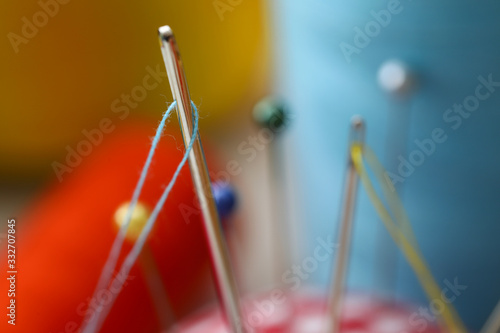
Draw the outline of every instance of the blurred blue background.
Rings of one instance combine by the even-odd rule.
[[[455,280],[468,287],[453,303],[468,326],[476,330],[480,328],[500,297],[500,241],[499,177],[500,161],[498,138],[500,91],[494,91],[456,130],[443,117],[445,111],[474,93],[480,76],[500,82],[500,3],[495,1],[478,2],[470,1],[371,1],[277,0],[274,5],[274,48],[278,75],[275,85],[278,92],[285,97],[296,117],[291,128],[292,144],[295,148],[296,178],[300,185],[299,199],[302,203],[302,219],[307,229],[310,253],[317,236],[334,232],[338,219],[346,160],[349,119],[356,114],[362,115],[367,121],[367,144],[373,148],[388,170],[397,174],[400,154],[406,159],[417,147],[413,140],[429,139],[434,128],[442,128],[447,137],[403,183],[396,186],[403,200],[424,255],[441,287],[445,287],[444,280]],[[360,188],[348,282],[351,289],[368,289],[425,304],[425,297],[414,275],[386,233],[364,191]],[[396,98],[381,89],[377,81],[377,74],[381,65],[392,58],[407,64],[419,83],[407,98]],[[385,27],[379,25],[380,31],[372,30],[369,44],[349,56],[345,55],[341,47],[345,43],[355,46],[356,27],[364,30],[368,23],[376,20],[374,14],[390,8],[395,9]],[[315,277],[316,282],[326,285],[330,275],[329,267],[321,267]]]

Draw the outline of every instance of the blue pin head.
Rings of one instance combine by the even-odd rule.
[[[220,217],[224,220],[231,215],[234,211],[236,207],[237,200],[236,193],[234,189],[229,183],[217,181],[212,183],[212,186],[214,197]]]

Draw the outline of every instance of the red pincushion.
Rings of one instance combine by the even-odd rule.
[[[154,124],[130,125],[121,124],[113,133],[105,135],[103,142],[69,174],[65,174],[62,183],[50,187],[17,221],[16,239],[18,276],[16,296],[16,332],[77,332],[82,322],[91,296],[117,231],[113,222],[114,211],[123,203],[130,200],[147,155],[155,128]],[[208,257],[199,213],[190,216],[190,223],[186,223],[179,209],[181,203],[193,208],[196,201],[188,165],[182,171],[157,221],[148,243],[176,315],[183,315],[192,309],[194,300],[198,299],[204,288],[207,276]],[[121,292],[101,332],[158,332],[160,329],[142,271],[137,264],[130,274],[131,279]],[[182,139],[165,136],[161,140],[153,161],[140,201],[152,208],[170,179],[183,155]],[[0,290],[8,291],[6,280],[2,279]],[[7,320],[2,320],[0,331],[7,331]],[[7,293],[2,293],[2,304],[8,304]],[[5,260],[1,260],[0,271],[6,272]],[[130,244],[125,244],[125,254],[131,248]]]
[[[272,301],[273,297],[269,295],[244,302],[245,315],[243,320],[249,332],[262,333],[324,333],[326,328],[327,316],[324,296],[309,293],[307,294],[282,294],[279,304]],[[346,296],[341,317],[341,333],[440,333],[439,329],[432,323],[427,323],[427,327],[411,325],[410,317],[413,312],[411,307],[403,304],[390,303],[379,298],[358,294],[352,294]],[[230,333],[223,319],[219,309],[208,309],[198,313],[175,327],[171,333]]]

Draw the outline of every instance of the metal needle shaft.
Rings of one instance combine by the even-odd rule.
[[[500,301],[499,301],[491,314],[481,330],[480,333],[496,333],[500,332]]]
[[[230,266],[229,257],[212,191],[210,180],[202,147],[198,133],[189,156],[189,163],[193,181],[200,204],[204,220],[205,233],[207,238],[219,297],[223,311],[233,332],[237,333],[244,332],[240,315],[239,298],[233,273]],[[193,129],[191,100],[180,55],[173,32],[169,26],[164,26],[159,29],[159,37],[162,52],[173,97],[177,102],[177,112],[183,137],[186,148],[190,143]]]
[[[365,127],[362,117],[354,116],[351,122],[350,136],[348,146],[348,164],[345,178],[343,204],[342,204],[338,237],[338,246],[337,253],[335,258],[334,275],[330,292],[328,307],[329,320],[327,329],[329,333],[338,333],[340,325],[340,317],[345,286],[345,281],[350,249],[352,227],[356,201],[358,184],[359,178],[354,166],[351,156],[351,147],[353,143],[363,144],[364,136]]]

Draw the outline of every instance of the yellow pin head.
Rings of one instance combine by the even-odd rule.
[[[134,243],[139,236],[143,228],[146,224],[151,212],[145,205],[138,201],[132,213],[131,219],[129,224],[125,238]],[[115,212],[114,217],[115,226],[120,229],[125,222],[125,220],[130,203],[128,202],[121,205]]]

